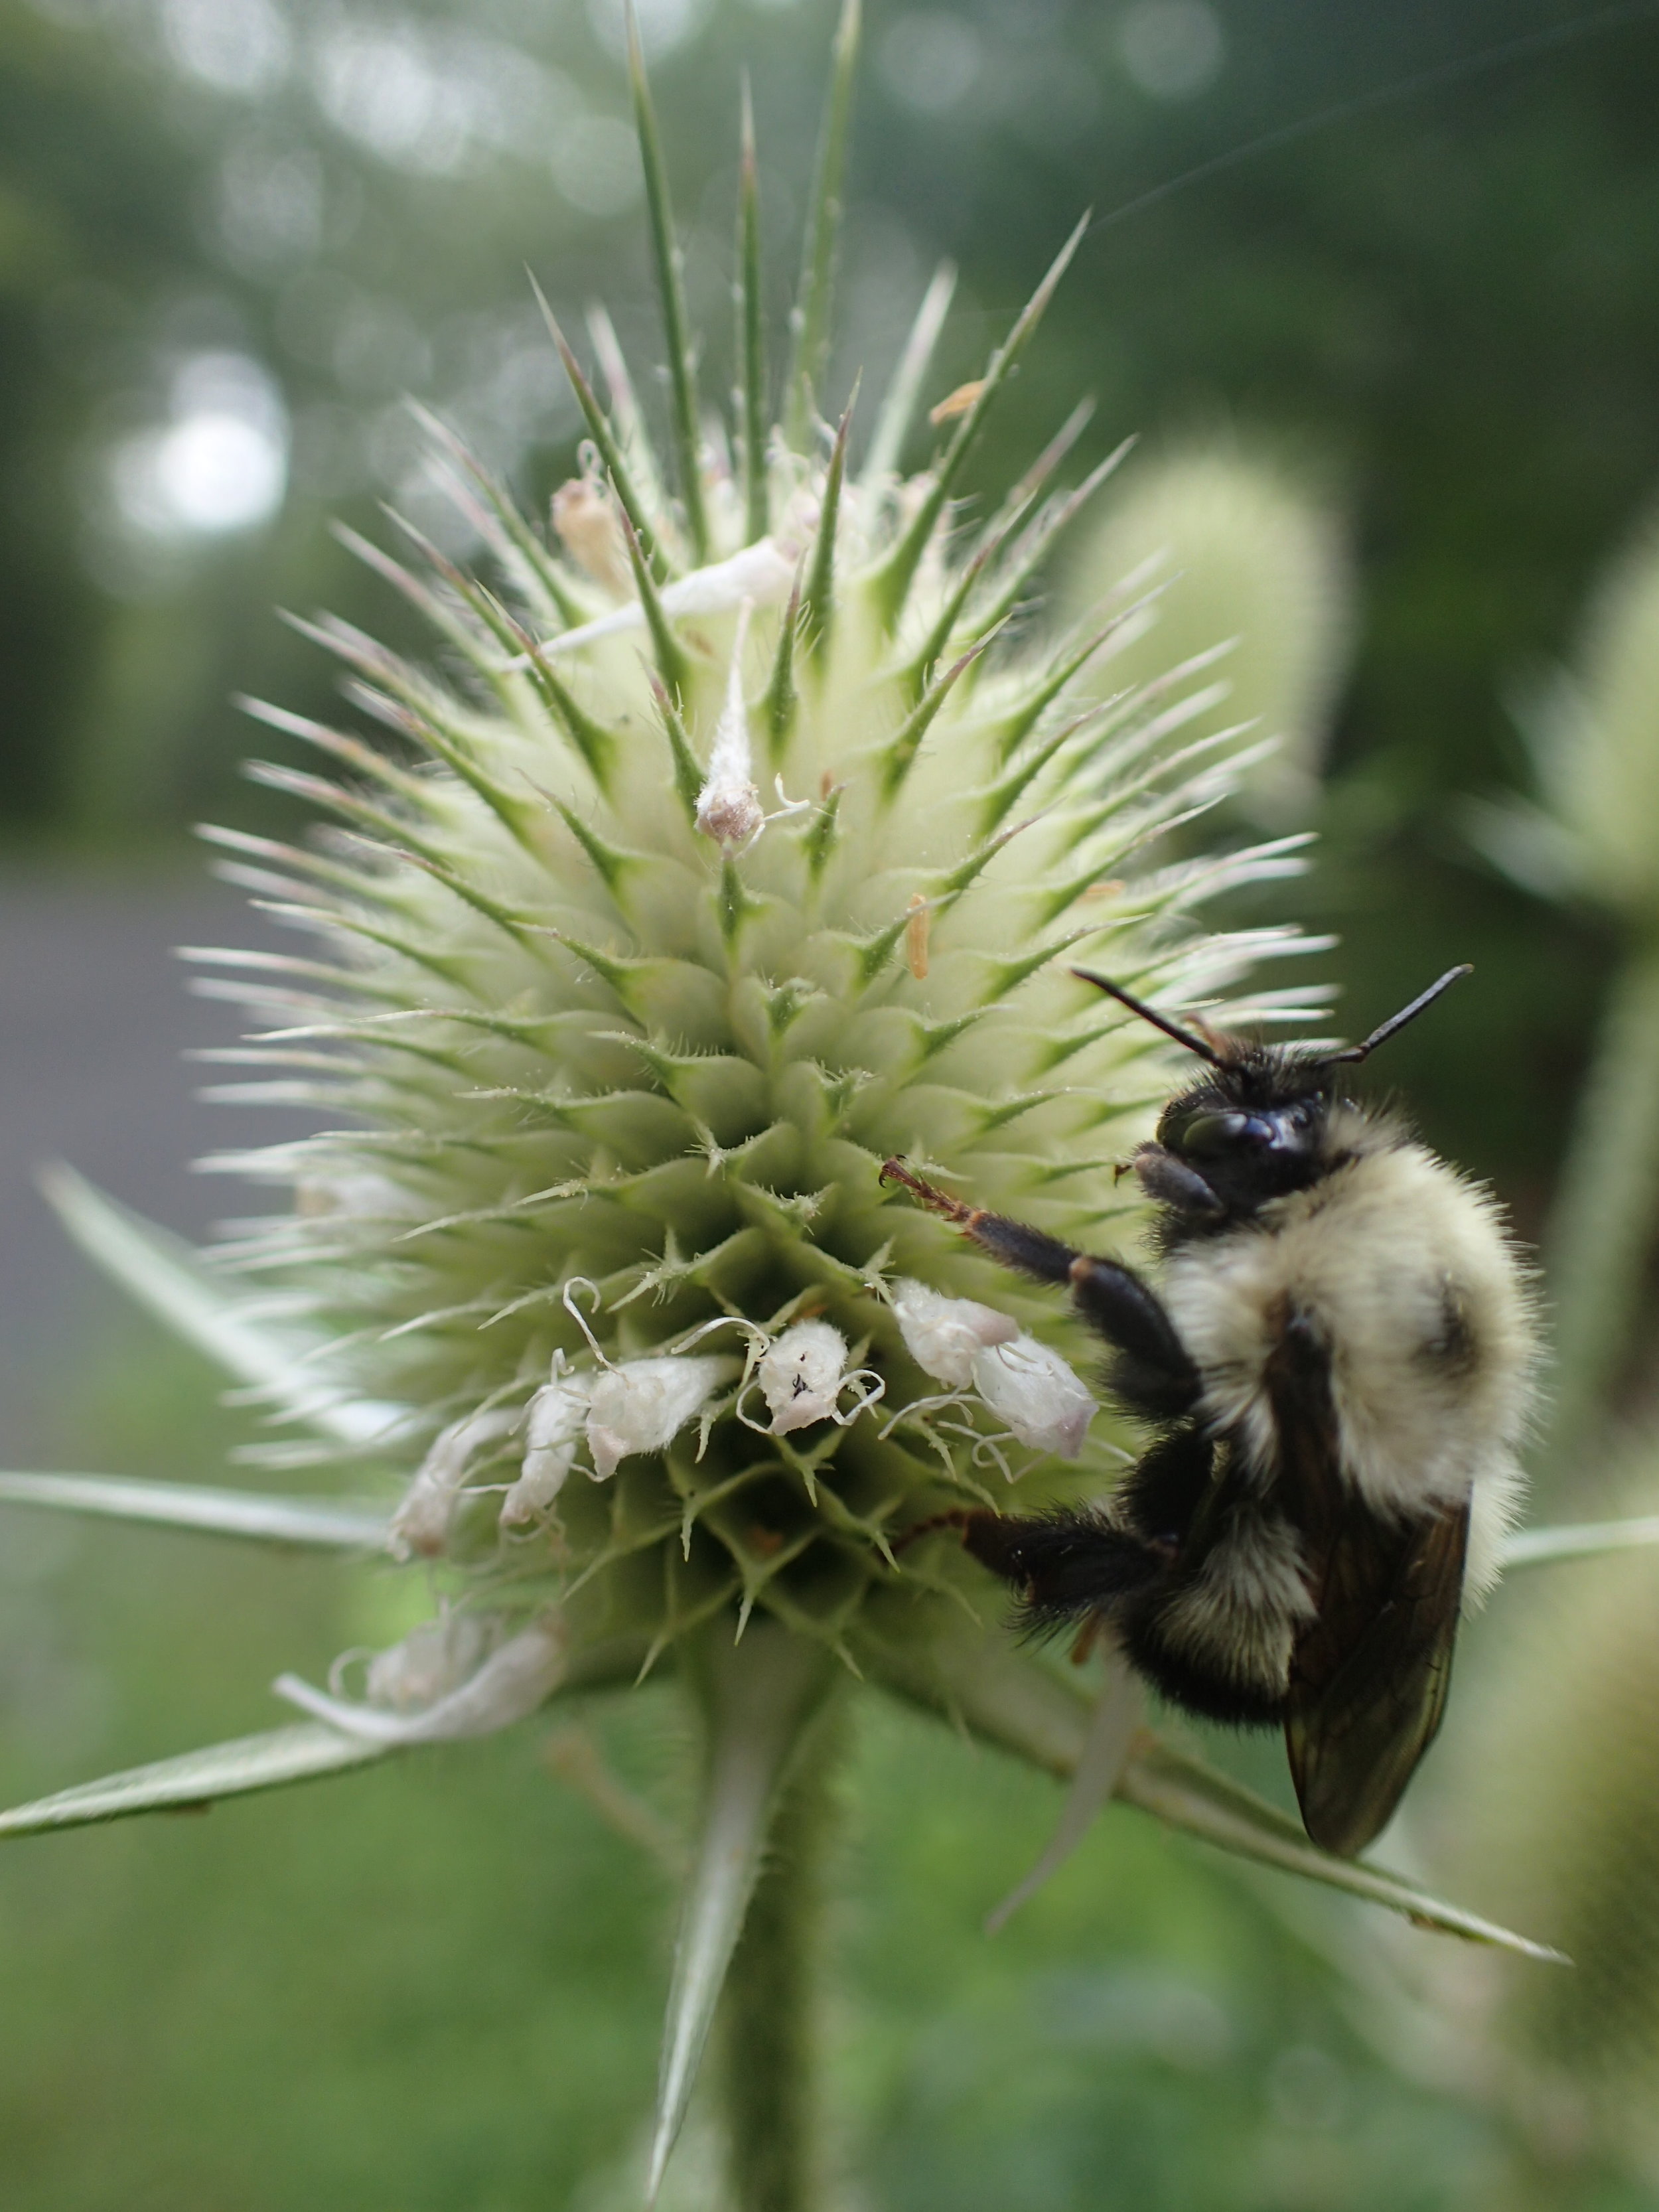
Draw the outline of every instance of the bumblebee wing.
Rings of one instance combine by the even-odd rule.
[[[1360,1510],[1351,1514],[1328,1557],[1318,1617],[1299,1641],[1291,1666],[1285,1725],[1289,1759],[1305,1826],[1316,1844],[1346,1856],[1360,1851],[1386,1825],[1441,1723],[1448,1690],[1461,1601],[1468,1520],[1467,1506],[1424,1522],[1391,1528]]]
[[[1460,1607],[1468,1518],[1467,1506],[1425,1520],[1389,1521],[1369,1510],[1343,1479],[1328,1349],[1305,1316],[1289,1312],[1265,1372],[1278,1441],[1276,1494],[1303,1541],[1316,1614],[1298,1637],[1292,1655],[1285,1708],[1286,1747],[1305,1827],[1316,1844],[1346,1856],[1360,1851],[1386,1824],[1439,1725],[1444,1708]]]

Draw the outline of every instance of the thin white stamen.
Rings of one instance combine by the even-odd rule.
[[[589,1324],[574,1301],[574,1293],[580,1289],[591,1293],[596,1311],[603,1305],[603,1296],[597,1284],[586,1278],[577,1276],[570,1279],[562,1292],[562,1302],[583,1334],[594,1357],[602,1368],[610,1369],[612,1365],[599,1345]]]

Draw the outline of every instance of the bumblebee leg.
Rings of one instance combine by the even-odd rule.
[[[1114,1390],[1131,1409],[1153,1418],[1170,1418],[1190,1411],[1200,1388],[1199,1375],[1156,1295],[1132,1270],[1113,1261],[1084,1254],[1039,1230],[956,1200],[910,1172],[898,1159],[886,1161],[881,1179],[899,1182],[930,1208],[951,1220],[987,1252],[1011,1268],[1045,1283],[1069,1287],[1081,1316],[1120,1354],[1112,1376]]]
[[[1084,1506],[1030,1517],[1002,1516],[984,1510],[961,1515],[963,1546],[974,1558],[1014,1586],[1021,1596],[1024,1625],[1037,1632],[1111,1613],[1119,1604],[1146,1589],[1166,1573],[1170,1562],[1169,1547],[1149,1542],[1109,1522],[1097,1510]]]
[[[1071,1284],[1076,1266],[1085,1259],[1073,1249],[1034,1228],[959,1200],[913,1174],[897,1158],[889,1158],[881,1170],[881,1180],[899,1182],[930,1209],[945,1217],[1003,1264],[1043,1282],[1060,1286]]]
[[[890,1549],[896,1555],[923,1537],[947,1528],[964,1532],[973,1514],[984,1509],[953,1508],[927,1517],[902,1531],[892,1540]]]

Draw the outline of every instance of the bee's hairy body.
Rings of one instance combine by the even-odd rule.
[[[1522,1282],[1487,1197],[1386,1121],[1344,1106],[1331,1115],[1334,1164],[1310,1188],[1271,1201],[1249,1221],[1176,1241],[1157,1280],[1163,1304],[1200,1379],[1194,1415],[1176,1435],[1225,1495],[1220,1522],[1207,1552],[1141,1622],[1125,1620],[1150,1672],[1172,1674],[1172,1693],[1228,1719],[1280,1719],[1297,1634],[1319,1609],[1306,1543],[1279,1490],[1286,1448],[1276,1380],[1294,1366],[1306,1394],[1327,1398],[1335,1474],[1352,1504],[1385,1540],[1404,1523],[1469,1510],[1464,1602],[1483,1596],[1495,1576],[1498,1548],[1519,1504],[1521,1477],[1516,1453],[1525,1417],[1532,1333]],[[1153,1514],[1170,1490],[1159,1480],[1131,1486],[1123,1506]]]
[[[1337,1096],[1329,1059],[1211,1036],[1193,1042],[1215,1071],[1174,1100],[1131,1164],[1158,1206],[1154,1277],[1073,1251],[1027,1226],[968,1208],[895,1171],[1007,1265],[1070,1287],[1079,1312],[1114,1348],[1108,1378],[1119,1403],[1152,1425],[1154,1441],[1117,1490],[1101,1503],[1028,1517],[954,1515],[969,1552],[1018,1588],[1031,1628],[1103,1618],[1136,1669],[1180,1706],[1237,1725],[1285,1724],[1304,1820],[1315,1838],[1344,1852],[1361,1849],[1388,1818],[1440,1721],[1460,1607],[1485,1595],[1521,1494],[1517,1450],[1527,1420],[1534,1349],[1529,1288],[1491,1199],[1385,1115]]]

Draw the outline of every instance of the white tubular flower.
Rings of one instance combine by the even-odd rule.
[[[893,1285],[891,1303],[908,1352],[927,1375],[955,1389],[967,1388],[975,1382],[975,1360],[987,1348],[1011,1343],[1020,1336],[1018,1323],[1012,1317],[975,1301],[944,1295],[914,1279],[902,1279]]]
[[[659,596],[664,613],[675,619],[732,614],[745,602],[759,606],[780,605],[787,598],[794,579],[795,563],[787,547],[769,538],[746,547],[727,560],[711,564],[662,587]],[[645,610],[635,599],[595,620],[547,638],[540,649],[550,657],[568,654],[605,639],[646,625]]]
[[[703,1410],[721,1383],[732,1374],[736,1363],[726,1355],[683,1356],[651,1356],[623,1363],[601,1373],[592,1384],[585,1429],[597,1480],[610,1478],[623,1457],[665,1449],[684,1425]]]
[[[810,1320],[795,1323],[785,1330],[759,1361],[755,1377],[771,1416],[770,1432],[781,1435],[837,1415],[837,1396],[847,1378],[848,1343],[842,1333],[823,1321]]]
[[[557,1688],[565,1668],[565,1639],[558,1617],[548,1614],[501,1644],[472,1671],[459,1678],[466,1640],[454,1637],[450,1623],[418,1631],[404,1644],[379,1656],[370,1671],[371,1696],[376,1688],[376,1669],[381,1694],[412,1704],[414,1685],[424,1680],[451,1685],[421,1711],[398,1711],[337,1698],[286,1673],[273,1684],[277,1695],[342,1733],[389,1747],[488,1735],[530,1715]]]
[[[531,1400],[526,1419],[525,1450],[520,1476],[506,1493],[500,1520],[504,1527],[515,1528],[530,1524],[554,1502],[570,1472],[585,1429],[593,1378],[562,1373],[556,1362],[553,1376]]]
[[[428,1557],[441,1554],[447,1540],[456,1501],[478,1453],[507,1435],[519,1418],[516,1409],[500,1407],[473,1413],[450,1425],[436,1437],[392,1521],[392,1540],[394,1550],[405,1558],[411,1553]]]
[[[978,1352],[972,1362],[972,1381],[980,1395],[1023,1445],[1071,1461],[1079,1455],[1097,1402],[1063,1357],[1030,1335],[1016,1332],[1012,1340],[1000,1342]]]
[[[715,727],[706,781],[696,803],[696,828],[729,851],[746,844],[762,827],[765,816],[752,778],[753,761],[743,684],[743,663],[752,603],[745,599],[739,608],[730,659],[725,703]]]
[[[500,1642],[500,1616],[479,1613],[449,1611],[436,1620],[419,1626],[398,1644],[372,1656],[366,1671],[367,1703],[378,1709],[406,1714],[432,1707],[474,1674]],[[337,1662],[330,1688],[336,1688],[342,1662]]]

